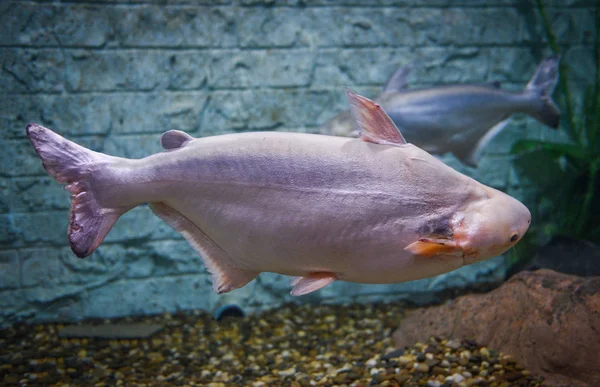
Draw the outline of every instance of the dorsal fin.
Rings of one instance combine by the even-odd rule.
[[[351,106],[351,110],[360,133],[360,138],[364,141],[379,144],[393,145],[397,146],[407,143],[399,130],[388,115],[379,105],[367,98],[359,95],[347,88],[346,93],[347,98]]]
[[[161,144],[164,149],[168,150],[180,148],[186,145],[190,141],[194,139],[193,137],[184,132],[176,130],[171,130],[164,133],[161,137]]]
[[[397,92],[401,91],[405,89],[407,85],[407,79],[412,69],[412,65],[407,65],[397,69],[390,77],[387,81],[384,88],[384,92]]]

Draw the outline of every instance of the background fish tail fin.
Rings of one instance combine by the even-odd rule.
[[[552,128],[558,128],[560,117],[560,113],[557,107],[551,97],[557,83],[559,74],[559,69],[560,55],[552,55],[541,62],[538,66],[534,75],[526,87],[526,91],[534,94],[536,103],[531,115],[540,122]]]
[[[104,208],[97,200],[89,183],[89,177],[93,166],[95,171],[99,165],[104,164],[110,165],[115,162],[118,158],[95,152],[70,141],[48,129],[36,124],[29,124],[26,129],[28,137],[42,161],[43,166],[49,174],[59,182],[66,184],[66,189],[71,193],[71,207],[68,231],[68,235],[71,247],[74,253],[81,258],[88,256],[98,247],[119,217],[131,208]]]

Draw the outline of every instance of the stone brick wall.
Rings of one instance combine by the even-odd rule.
[[[346,106],[342,87],[349,86],[368,96],[375,96],[389,75],[400,65],[417,62],[409,83],[414,86],[456,82],[502,81],[506,88],[522,89],[539,61],[548,53],[533,2],[514,0],[339,0],[286,0],[180,0],[152,2],[148,0],[40,1],[0,1],[0,323],[22,320],[67,320],[201,308],[211,310],[224,302],[236,302],[249,309],[275,306],[290,299],[287,277],[264,274],[245,288],[220,297],[213,294],[202,261],[185,242],[143,206],[123,216],[94,256],[80,261],[69,251],[66,233],[69,196],[46,175],[23,133],[27,122],[39,122],[94,150],[124,157],[141,157],[160,151],[159,135],[167,129],[181,129],[197,137],[237,131],[272,130],[317,131],[318,126]],[[439,277],[389,287],[340,283],[297,301],[302,302],[337,302],[406,298],[418,302],[432,301],[435,291],[500,280],[505,270],[501,257]],[[574,65],[571,75],[577,87],[586,84],[592,68],[593,12],[594,0],[545,0],[551,20],[566,51],[565,60]],[[556,136],[529,118],[519,117],[489,146],[480,169],[466,171],[485,183],[522,195],[527,194],[514,178],[506,152],[516,137]],[[451,165],[464,170],[453,158],[446,159]]]

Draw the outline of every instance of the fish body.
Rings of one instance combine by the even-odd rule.
[[[463,163],[470,166],[477,166],[483,149],[505,126],[512,115],[518,113],[524,113],[552,128],[558,128],[560,114],[550,97],[557,82],[559,57],[553,55],[542,62],[527,87],[522,92],[512,92],[501,89],[497,83],[474,85],[450,85],[432,88],[418,89],[390,88],[388,84],[385,90],[375,100],[388,114],[409,142],[433,154],[453,153]],[[342,136],[356,136],[357,132],[350,112],[343,112],[326,123],[321,129],[321,133]]]
[[[447,166],[420,148],[406,143],[383,111],[360,96],[349,94],[364,131],[360,139],[298,133],[260,132],[225,135],[196,139],[177,131],[166,132],[160,140],[166,151],[136,160],[113,157],[88,150],[37,124],[28,125],[27,132],[47,171],[60,182],[65,183],[72,196],[69,238],[73,251],[80,257],[90,255],[99,245],[119,216],[142,203],[149,203],[153,212],[182,234],[201,255],[213,277],[214,288],[219,294],[243,286],[262,272],[273,272],[296,277],[292,293],[298,295],[310,293],[336,280],[364,283],[387,283],[408,281],[448,272],[469,263],[500,254],[516,242],[509,239],[516,234],[518,240],[527,229],[530,215],[526,208],[514,198],[479,183]]]

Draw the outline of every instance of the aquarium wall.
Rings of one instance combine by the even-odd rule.
[[[289,277],[264,273],[246,287],[218,297],[212,290],[209,276],[199,256],[173,230],[142,205],[122,217],[93,256],[81,260],[71,252],[66,234],[69,208],[68,194],[46,174],[25,135],[25,125],[34,121],[99,152],[137,159],[160,151],[160,134],[174,128],[198,137],[245,131],[296,131],[317,133],[323,123],[345,108],[344,86],[374,98],[397,67],[412,64],[408,87],[500,81],[505,89],[522,90],[540,61],[550,53],[533,2],[512,0],[290,1],[143,1],[9,1],[0,3],[0,213],[0,322],[23,320],[63,320],[143,314],[199,308],[211,311],[224,303],[236,303],[248,310],[276,306],[286,302],[335,302],[404,299],[417,303],[433,302],[462,289],[494,286],[504,279],[507,267],[503,256],[433,278],[395,285],[365,285],[338,283],[300,299],[289,296]],[[563,132],[552,131],[525,115],[517,117],[486,149],[479,169],[465,167],[450,155],[443,161],[484,183],[525,199],[531,187],[517,178],[511,163],[510,146],[518,138],[562,139]],[[582,89],[593,66],[593,1],[544,1],[560,46],[566,49],[563,59],[570,65],[573,90]]]

